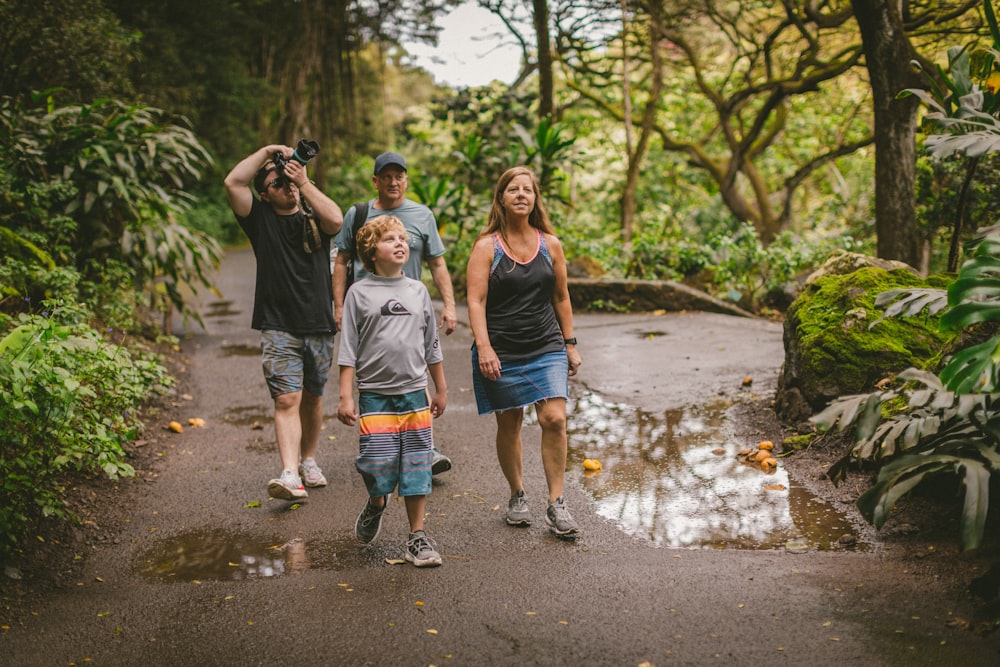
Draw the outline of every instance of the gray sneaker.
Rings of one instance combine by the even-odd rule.
[[[305,459],[299,465],[299,473],[305,486],[308,487],[321,487],[327,485],[327,481],[321,469],[314,459]]]
[[[553,503],[549,504],[545,516],[545,520],[551,532],[559,536],[566,536],[575,535],[579,532],[579,528],[569,511],[562,496],[560,496]]]
[[[285,500],[292,501],[306,498],[308,494],[304,487],[300,478],[294,471],[286,469],[282,471],[281,475],[277,478],[270,480],[268,487],[268,493],[270,497]]]
[[[514,526],[530,526],[532,521],[527,501],[523,490],[518,490],[509,500],[506,518],[507,524]]]
[[[452,467],[452,463],[449,457],[443,454],[438,448],[434,447],[432,450],[432,460],[431,469],[432,475],[437,475],[449,471]]]
[[[413,563],[417,567],[432,567],[442,565],[442,560],[440,555],[434,548],[432,543],[423,530],[418,530],[410,534],[406,544],[405,555],[406,560]]]
[[[388,504],[388,495],[383,497],[383,503],[382,507],[376,507],[372,505],[370,498],[366,503],[358,517],[356,522],[355,531],[356,538],[361,542],[367,544],[373,541],[378,535],[380,531],[382,517]]]

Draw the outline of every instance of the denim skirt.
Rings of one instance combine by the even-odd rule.
[[[547,399],[556,398],[568,399],[568,358],[565,350],[556,351],[512,362],[503,362],[500,378],[494,381],[484,378],[479,369],[477,348],[472,348],[472,367],[473,385],[479,415],[526,407]]]

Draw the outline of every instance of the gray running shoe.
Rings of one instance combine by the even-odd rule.
[[[519,490],[509,499],[506,521],[509,525],[516,526],[530,526],[532,521],[527,501],[523,490]]]
[[[383,497],[383,503],[382,507],[376,507],[372,505],[370,498],[366,503],[358,517],[356,522],[355,531],[356,538],[361,542],[367,544],[373,541],[378,535],[380,531],[382,517],[388,504],[388,495]]]
[[[553,503],[549,504],[545,516],[545,520],[551,532],[559,536],[566,536],[575,535],[579,532],[579,528],[565,504],[563,497],[559,496]]]
[[[282,471],[281,475],[277,478],[271,480],[268,485],[268,493],[270,497],[290,501],[306,498],[308,494],[303,485],[302,481],[294,471],[286,469]]]
[[[308,487],[321,487],[327,485],[327,481],[321,469],[313,458],[302,461],[299,465],[299,473],[305,486]]]
[[[406,560],[413,563],[417,567],[432,567],[442,565],[442,560],[440,555],[434,548],[432,543],[423,530],[418,530],[410,534],[406,544],[405,555]]]
[[[449,471],[452,467],[452,463],[449,457],[443,454],[438,448],[434,447],[432,450],[432,462],[431,469],[432,475],[437,475]]]

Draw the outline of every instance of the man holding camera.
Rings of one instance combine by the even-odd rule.
[[[302,140],[296,148],[280,145],[264,146],[238,163],[224,180],[230,206],[251,243],[257,262],[252,327],[260,331],[264,376],[274,403],[274,425],[283,472],[267,484],[270,497],[294,501],[308,495],[304,487],[320,487],[328,483],[315,460],[322,423],[322,396],[334,353],[335,326],[332,307],[330,243],[343,224],[342,210],[309,180],[305,164],[318,152],[318,144]]]
[[[456,307],[452,282],[444,258],[445,250],[433,212],[426,206],[405,197],[408,181],[405,159],[397,153],[389,151],[381,154],[375,159],[372,181],[378,197],[368,202],[365,220],[355,220],[359,210],[354,206],[345,214],[345,224],[336,239],[337,253],[334,268],[333,283],[335,318],[339,327],[347,286],[348,267],[353,261],[354,279],[359,280],[368,274],[356,254],[356,233],[367,220],[383,215],[393,215],[402,222],[409,236],[410,259],[403,267],[403,274],[420,281],[423,261],[427,263],[431,276],[444,304],[439,325],[448,336],[454,331],[457,325]],[[452,461],[435,447],[432,453],[432,474],[436,475],[451,470]]]

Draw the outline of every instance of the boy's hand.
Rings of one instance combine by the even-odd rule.
[[[353,397],[348,398],[341,398],[338,407],[338,419],[344,424],[350,426],[354,425],[358,417],[355,407]]]
[[[444,413],[447,405],[447,396],[445,392],[435,393],[432,399],[430,408],[432,416],[436,419]]]

